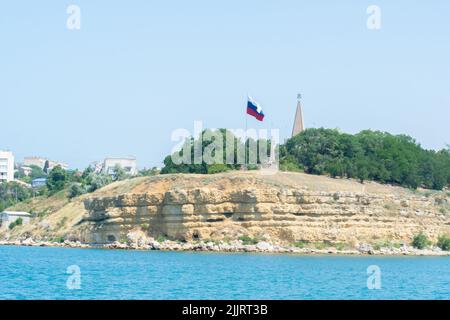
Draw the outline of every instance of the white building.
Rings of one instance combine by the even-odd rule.
[[[22,224],[28,224],[30,221],[31,214],[26,212],[9,211],[5,211],[0,213],[0,228],[8,228],[10,224],[14,222],[18,219],[21,218],[22,220]]]
[[[103,172],[112,175],[114,174],[114,170],[115,166],[118,166],[122,168],[128,174],[132,175],[136,175],[138,171],[137,170],[137,165],[136,158],[132,157],[127,157],[125,158],[105,158],[103,165],[102,173]]]
[[[14,157],[12,153],[13,152],[5,151],[0,151],[0,182],[9,182],[14,180]]]
[[[51,170],[55,167],[59,165],[62,169],[67,170],[68,168],[68,164],[62,162],[50,160],[46,158],[40,157],[33,156],[29,157],[25,157],[23,163],[24,166],[29,166],[34,165],[40,167],[42,170],[44,167],[47,160],[49,165],[48,169]]]

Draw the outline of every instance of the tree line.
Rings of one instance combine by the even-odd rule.
[[[341,132],[336,129],[310,128],[286,141],[286,143],[279,146],[280,160],[280,169],[284,171],[302,171],[310,174],[327,175],[334,177],[358,179],[362,182],[369,180],[385,183],[394,184],[414,189],[420,187],[440,190],[450,185],[450,148],[438,151],[425,149],[411,137],[406,135],[395,135],[385,132],[365,130],[353,135]],[[204,162],[193,164],[188,163],[174,164],[172,154],[164,158],[164,166],[161,173],[196,173],[207,174],[241,169],[242,165],[237,163],[231,164],[227,163],[211,164]],[[191,137],[184,142],[192,147],[190,157],[194,156],[193,152],[195,144],[201,143],[201,151],[213,144],[213,140],[195,139]],[[239,138],[235,137],[234,147],[230,152],[236,152],[236,146],[244,144]],[[221,153],[224,158],[230,153],[225,142]],[[252,148],[248,148],[251,138],[244,145],[248,158]],[[224,135],[229,132],[225,129],[219,129]],[[182,156],[183,150],[179,150],[177,156]],[[252,141],[258,145],[261,141]],[[251,166],[250,169],[254,169],[258,166]],[[207,133],[206,129],[203,134]]]
[[[318,128],[320,129],[308,129],[287,141],[285,145],[281,146],[281,165],[290,168],[297,168],[311,174],[328,175],[332,177],[356,178],[361,181],[370,180],[413,188],[421,187],[440,190],[450,185],[450,148],[438,151],[423,149],[412,137],[405,135],[393,135],[385,132],[366,130],[354,135],[340,132],[336,129]]]
[[[221,128],[223,129],[212,130],[208,129],[201,132],[202,138],[198,137],[191,137],[186,139],[181,149],[165,157],[164,164],[160,174],[181,173],[211,174],[235,170],[240,170],[245,163],[248,170],[253,170],[257,169],[259,165],[266,162],[270,155],[271,141],[266,139],[258,139],[248,138],[245,142],[230,130]],[[182,159],[181,163],[177,163],[174,159]],[[201,160],[196,162],[196,158]]]

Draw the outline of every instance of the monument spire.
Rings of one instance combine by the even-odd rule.
[[[294,122],[292,134],[292,137],[302,132],[304,129],[303,114],[301,104],[301,94],[298,94],[297,97],[297,107]]]

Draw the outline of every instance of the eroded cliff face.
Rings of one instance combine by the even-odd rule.
[[[434,241],[440,234],[450,234],[450,225],[448,197],[443,191],[430,194],[415,193],[399,188],[376,185],[366,188],[355,182],[345,182],[342,186],[334,179],[296,174],[280,174],[276,177],[262,177],[247,174],[229,174],[216,177],[206,176],[173,177],[156,179],[135,188],[133,192],[112,196],[97,197],[85,200],[85,207],[89,213],[84,219],[85,230],[84,241],[95,243],[105,243],[124,240],[130,231],[139,229],[156,238],[161,235],[169,238],[189,241],[196,240],[233,240],[245,235],[253,238],[264,239],[273,243],[285,244],[297,241],[326,242],[342,242],[354,245],[361,243],[374,243],[378,241],[410,241],[415,233],[424,232]],[[314,187],[314,178],[320,186]]]

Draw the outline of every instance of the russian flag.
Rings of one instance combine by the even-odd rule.
[[[259,121],[263,121],[265,115],[264,114],[260,105],[256,102],[250,97],[248,97],[247,110],[247,114],[248,114],[254,117]]]

